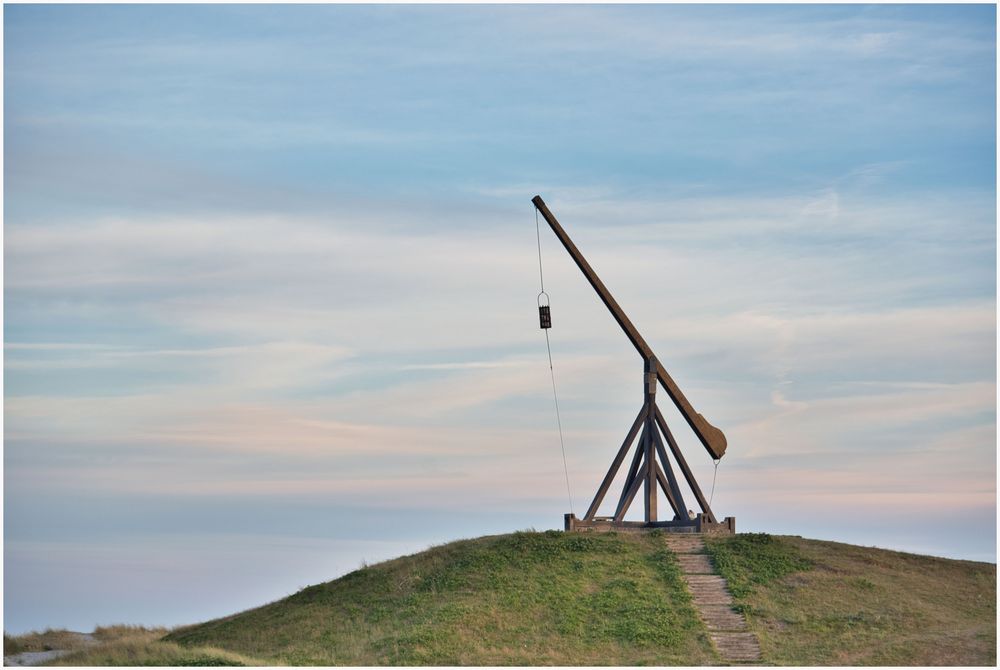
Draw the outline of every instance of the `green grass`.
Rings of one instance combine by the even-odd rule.
[[[128,626],[97,628],[94,642],[80,646],[80,635],[58,630],[4,638],[5,652],[77,648],[54,664],[75,666],[144,665],[706,665],[719,663],[682,581],[676,557],[667,550],[661,534],[569,534],[553,532],[525,532],[455,542],[358,570],[331,582],[308,587],[288,598],[217,620],[169,631]],[[709,553],[761,641],[764,663],[779,665],[996,665],[996,565],[950,560],[792,537],[745,534],[705,538]]]
[[[682,582],[676,560],[659,537],[644,535],[596,535],[526,532],[454,542],[419,554],[364,568],[329,583],[309,587],[286,599],[230,617],[176,631],[166,638],[182,644],[213,645],[279,663],[347,665],[586,665],[706,664],[717,661]]]
[[[715,566],[729,583],[739,608],[747,614],[750,627],[758,634],[766,662],[782,665],[967,665],[996,666],[996,565],[953,560],[791,537],[746,534],[711,539],[706,543]]]
[[[754,591],[755,586],[767,584],[786,575],[811,569],[813,564],[800,553],[794,546],[770,535],[762,533],[740,534],[722,539],[709,540],[706,545],[716,570],[726,578],[730,591],[737,600],[743,600]]]

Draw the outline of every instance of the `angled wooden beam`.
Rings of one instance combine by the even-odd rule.
[[[654,413],[655,419],[667,442],[690,488],[694,494],[704,514],[710,522],[717,523],[717,520],[685,460],[678,445],[658,408],[654,407]]]
[[[647,433],[646,425],[644,423],[641,437],[640,435],[632,461],[630,465],[616,509],[615,515],[623,504],[634,479],[637,477],[644,452]]]
[[[614,518],[614,522],[619,523],[623,521],[624,516],[632,502],[635,496],[645,481],[645,477],[636,476],[633,480],[631,485],[625,493],[625,495],[617,510]]]
[[[668,502],[678,518],[686,518],[686,514],[681,514],[680,509],[673,497],[669,487],[669,484],[661,468],[657,462],[656,467],[656,473],[657,479],[661,487]]]
[[[648,405],[644,404],[635,420],[597,492],[584,518],[586,520],[591,520],[595,516],[627,453],[639,430],[650,414]]]
[[[666,477],[675,501],[680,507],[682,511],[681,518],[687,520],[687,508],[672,468],[666,454],[664,446],[659,434],[654,428],[653,433],[651,437],[663,466]]]

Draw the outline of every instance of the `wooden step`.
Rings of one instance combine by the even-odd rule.
[[[694,606],[708,631],[713,644],[723,662],[731,664],[742,663],[756,663],[761,661],[761,650],[756,635],[749,630],[745,617],[733,609],[733,599],[725,579],[716,573],[700,536],[669,536],[665,539],[668,548],[675,554]]]
[[[727,631],[731,632],[736,631],[743,632],[748,630],[746,621],[743,615],[733,610],[729,605],[719,604],[704,604],[698,607],[698,611],[707,628],[711,631]]]
[[[714,574],[714,569],[707,555],[703,554],[692,553],[690,554],[678,554],[677,559],[680,565],[682,572],[688,574]]]
[[[690,586],[694,586],[698,585],[703,586],[719,587],[725,589],[728,587],[724,578],[715,574],[682,574],[682,579]]]
[[[696,540],[686,540],[678,540],[671,542],[667,542],[668,549],[677,554],[705,553],[704,543],[700,539]]]
[[[758,640],[753,633],[745,632],[711,632],[710,638],[723,659],[730,662],[753,662],[761,660],[761,652]]]

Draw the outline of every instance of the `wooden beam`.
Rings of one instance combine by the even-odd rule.
[[[645,361],[656,356],[585,258],[548,208],[540,196],[536,195],[532,200],[536,208],[551,228],[640,355]],[[708,422],[701,414],[697,413],[674,381],[661,365],[657,372],[659,381],[703,445],[713,458],[721,458],[727,447],[727,441],[723,432]]]
[[[674,496],[675,501],[682,509],[682,518],[687,518],[687,508],[672,468],[668,459],[660,436],[654,427],[651,437],[661,460],[666,477],[671,490]]]
[[[633,481],[638,475],[639,468],[644,452],[647,433],[646,427],[644,423],[642,435],[640,437],[635,450],[635,454],[630,465],[616,509],[615,515],[624,503],[628,491]]]
[[[649,415],[649,406],[644,404],[629,431],[604,479],[601,484],[584,518],[586,521],[594,518],[627,453],[639,430]]]
[[[685,460],[678,445],[658,408],[654,406],[653,410],[656,422],[661,430],[690,488],[694,494],[704,514],[711,523],[718,523],[718,522]]]
[[[633,481],[632,484],[627,491],[620,505],[613,520],[615,522],[620,522],[622,521],[627,510],[631,504],[640,487],[644,484],[645,478],[636,476]]]
[[[686,513],[682,514],[670,491],[669,484],[661,468],[657,462],[656,467],[656,473],[657,479],[668,501],[676,516],[681,519],[686,519],[687,517]]]
[[[644,519],[648,523],[657,521],[657,495],[656,462],[654,454],[654,442],[650,438],[656,432],[655,423],[651,416],[647,420],[647,437],[645,450],[644,487]]]

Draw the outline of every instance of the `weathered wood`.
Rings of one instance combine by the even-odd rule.
[[[648,523],[657,521],[657,497],[656,462],[652,437],[656,430],[655,421],[652,416],[653,412],[649,412],[646,422],[645,466],[644,499],[644,519]],[[650,407],[655,407],[656,377],[657,362],[655,358],[650,357],[645,362],[644,387],[644,404]]]
[[[749,632],[710,632],[710,638],[724,660],[730,662],[753,662],[761,660],[761,652],[758,640],[754,634]]]
[[[667,500],[675,514],[676,518],[683,519],[687,519],[686,515],[682,515],[680,512],[681,508],[677,505],[669,488],[669,484],[658,462],[656,465],[657,479],[664,494]]]
[[[686,522],[677,520],[652,522],[648,524],[644,521],[625,521],[615,522],[612,517],[597,517],[589,521],[573,517],[572,527],[566,530],[581,530],[601,532],[608,531],[629,531],[642,532],[657,529],[665,531],[669,534],[676,534],[687,535],[697,533],[697,524],[691,521]],[[567,514],[566,517],[572,517],[572,514]]]
[[[654,406],[653,411],[654,417],[662,432],[690,488],[694,494],[703,513],[713,523],[718,523],[716,518],[703,494],[665,420],[658,408]]]
[[[683,572],[687,574],[714,574],[714,568],[706,554],[692,553],[678,553],[677,558]]]
[[[626,495],[621,504],[613,520],[615,522],[619,522],[623,521],[624,516],[632,501],[645,481],[645,477],[636,476],[633,481],[631,487],[626,491]]]
[[[639,430],[650,413],[650,405],[644,404],[636,418],[605,477],[600,486],[584,518],[588,520],[593,519],[597,512],[599,507],[612,483],[627,453]]]
[[[642,433],[637,443],[634,455],[629,468],[616,509],[614,516],[618,517],[618,513],[622,508],[625,503],[627,493],[636,477],[638,476],[640,464],[645,453],[645,442],[647,434],[647,425],[643,423]]]
[[[731,606],[727,605],[716,605],[704,604],[698,608],[700,616],[710,631],[747,631],[748,628],[745,619],[743,615],[733,610]]]
[[[653,454],[653,440],[646,437],[646,454],[644,457],[646,465],[645,474],[643,478],[643,506],[645,514],[646,524],[656,520],[656,458]],[[646,434],[648,436],[654,434],[650,431],[657,430],[651,417],[648,421]]]
[[[692,597],[692,603],[709,632],[713,644],[723,661],[730,663],[754,662],[761,660],[761,651],[756,635],[749,631],[745,617],[733,609],[733,599],[725,579],[715,574],[708,557],[702,553],[704,545],[700,535],[686,536],[667,536],[665,540],[668,547],[675,553],[682,572],[682,577]]]
[[[666,536],[665,541],[669,549],[675,553],[705,553],[705,545],[700,535],[686,535],[684,536]]]
[[[652,418],[650,419],[652,441],[658,454],[662,462],[664,471],[672,493],[677,504],[681,510],[680,514],[682,518],[687,518],[688,511],[681,492],[667,456],[663,444]]]
[[[654,359],[655,355],[590,265],[548,208],[540,196],[536,196],[531,200],[594,289],[644,360]],[[713,458],[721,458],[727,447],[727,441],[723,432],[711,424],[700,414],[695,411],[680,389],[663,367],[659,366],[657,370],[657,378],[703,445]]]

